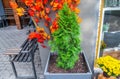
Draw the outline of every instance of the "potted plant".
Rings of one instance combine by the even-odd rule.
[[[110,56],[102,56],[104,57],[100,57],[99,60],[98,58],[96,62],[101,69],[102,69],[103,73],[98,76],[98,79],[115,79],[119,77],[120,75],[120,61]]]
[[[45,79],[91,79],[91,75],[92,75],[91,71],[85,56],[83,52],[81,52],[80,41],[80,27],[78,22],[77,21],[77,17],[75,13],[69,8],[67,4],[64,4],[63,8],[60,10],[58,12],[57,18],[54,20],[56,21],[55,25],[56,26],[59,28],[55,30],[57,31],[53,31],[52,35],[53,39],[49,41],[49,44],[51,48],[51,52],[55,52],[50,54],[48,60],[45,70],[44,75],[45,75]],[[54,25],[52,25],[51,28],[55,26]]]

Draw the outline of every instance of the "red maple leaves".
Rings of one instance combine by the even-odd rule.
[[[80,0],[50,0],[52,1],[44,0],[22,0],[23,4],[24,2],[28,8],[28,10],[27,10],[30,16],[34,18],[33,19],[36,23],[37,24],[36,31],[38,32],[31,32],[28,37],[30,39],[32,39],[37,38],[38,40],[38,42],[40,42],[42,47],[46,48],[47,47],[43,44],[45,40],[49,40],[50,39],[50,35],[47,34],[43,28],[38,27],[38,25],[41,19],[44,20],[44,25],[48,27],[49,28],[50,28],[51,33],[53,33],[57,30],[59,29],[59,24],[58,26],[57,20],[59,17],[60,16],[56,15],[56,20],[55,18],[53,22],[51,18],[49,15],[51,11],[52,10],[56,12],[62,8],[64,3],[66,2],[73,12],[74,11],[77,15],[80,11],[77,7],[77,6],[80,2]],[[16,9],[18,13],[16,13],[20,16],[22,16],[23,15],[25,11],[17,5],[17,3],[13,1],[10,1],[10,6],[14,9]],[[78,16],[77,21],[80,22],[81,22],[81,20]],[[50,3],[49,7],[48,4],[48,3]]]

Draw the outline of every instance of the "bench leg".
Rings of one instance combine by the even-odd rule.
[[[12,66],[12,68],[16,78],[18,77],[16,69],[13,61],[11,61],[12,56],[10,55],[9,54],[9,59],[10,63]]]
[[[17,72],[13,61],[11,61],[11,63],[13,70],[14,73],[16,78],[18,77],[17,74]]]
[[[41,50],[38,48],[37,47],[38,53],[40,64],[41,70],[42,68],[41,59],[39,51]]]
[[[34,61],[32,59],[32,66],[34,74],[35,79],[37,79],[37,77],[35,67]]]

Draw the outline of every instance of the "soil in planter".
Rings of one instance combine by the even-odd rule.
[[[88,72],[88,68],[86,64],[85,60],[82,53],[81,55],[80,53],[79,58],[79,59],[76,63],[73,69],[69,69],[67,70],[60,68],[57,67],[56,64],[57,55],[52,55],[50,56],[50,60],[48,68],[48,72],[53,73],[84,73]]]

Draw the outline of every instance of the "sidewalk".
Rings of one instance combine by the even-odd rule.
[[[26,28],[22,30],[17,30],[15,26],[11,26],[4,28],[0,28],[0,79],[15,79],[15,78],[11,65],[9,61],[9,57],[5,55],[4,56],[4,51],[9,48],[21,47],[19,46],[23,43],[27,36],[26,34],[27,30]],[[33,74],[32,70],[32,66],[31,63],[15,63],[18,73],[19,71],[18,75],[23,76],[32,76]],[[42,74],[41,73],[41,67],[39,59],[38,51],[36,51],[35,58],[35,64],[37,73],[38,79],[44,79]]]

